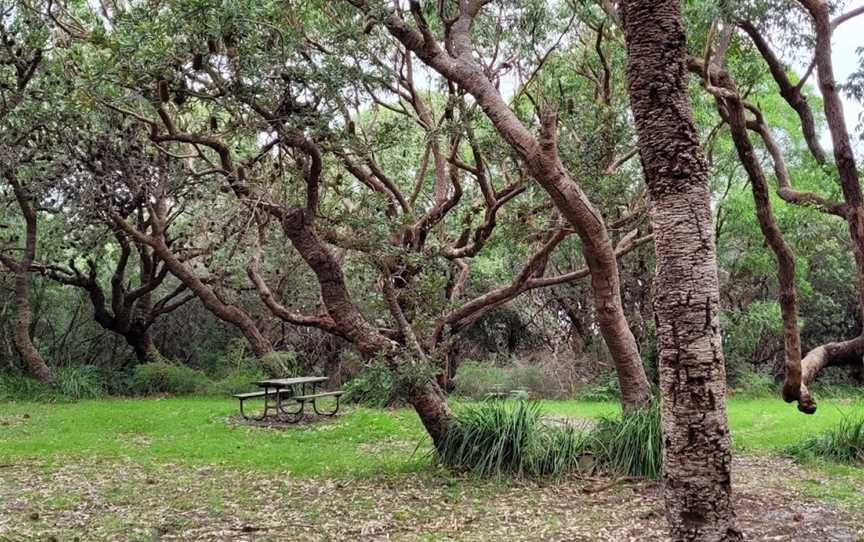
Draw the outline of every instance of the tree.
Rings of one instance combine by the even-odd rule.
[[[10,186],[24,223],[24,233],[19,258],[14,258],[9,253],[12,247],[0,246],[0,263],[15,276],[14,289],[17,318],[14,333],[14,342],[19,354],[33,375],[46,384],[52,384],[55,379],[52,372],[30,338],[31,317],[29,300],[31,275],[31,266],[36,258],[37,242],[37,211],[39,203],[37,194],[22,183],[20,170],[27,169],[35,176],[53,169],[49,158],[39,155],[37,148],[45,133],[39,122],[20,114],[20,109],[30,105],[33,100],[31,85],[43,61],[44,34],[36,29],[36,22],[29,13],[15,9],[15,4],[3,2],[0,6],[0,65],[3,75],[0,91],[2,102],[0,106],[0,158],[2,179]]]
[[[659,356],[664,467],[663,474],[666,514],[673,540],[714,541],[744,539],[736,525],[731,496],[731,455],[725,408],[725,369],[718,318],[719,291],[707,169],[692,116],[687,88],[688,79],[686,37],[678,0],[625,0],[621,5],[628,60],[628,87],[638,134],[640,155],[651,199],[651,219],[654,227],[657,264],[654,301]]]
[[[540,114],[540,136],[535,136],[509,107],[481,64],[475,60],[471,33],[476,19],[487,2],[482,0],[460,1],[454,13],[446,13],[442,3],[437,13],[444,29],[443,46],[439,43],[419,2],[409,2],[416,28],[407,23],[398,11],[373,9],[368,1],[351,1],[369,17],[379,20],[400,43],[451,83],[459,85],[472,95],[498,132],[519,158],[528,172],[548,193],[556,207],[579,237],[591,279],[597,323],[614,360],[622,392],[622,404],[625,411],[645,406],[651,398],[650,386],[644,371],[636,342],[626,320],[621,300],[617,261],[605,222],[600,212],[564,167],[557,146],[557,115],[552,107],[544,107]]]

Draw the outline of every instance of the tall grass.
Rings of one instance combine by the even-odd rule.
[[[844,416],[836,426],[809,438],[800,443],[786,447],[784,451],[788,454],[800,459],[807,460],[817,458],[827,459],[847,463],[864,463],[864,415]]]
[[[457,470],[468,471],[483,476],[556,476],[575,471],[588,469],[611,474],[657,478],[660,473],[662,461],[659,409],[656,405],[621,418],[603,418],[593,429],[581,430],[568,425],[554,424],[544,420],[539,404],[525,401],[493,401],[467,407],[459,412],[444,441],[437,451],[439,462]]]
[[[662,466],[662,441],[659,402],[655,402],[647,408],[641,409],[619,418],[607,417],[600,419],[590,433],[591,445],[597,463],[612,474],[653,478],[659,477]]]
[[[72,400],[91,399],[101,397],[106,394],[106,384],[104,376],[97,366],[90,365],[76,365],[64,367],[57,372],[57,391],[61,395]]]

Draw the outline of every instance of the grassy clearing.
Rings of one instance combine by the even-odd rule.
[[[228,424],[226,419],[238,413],[236,401],[205,398],[102,400],[63,404],[12,403],[0,406],[0,462],[8,463],[23,458],[60,461],[67,457],[78,458],[132,459],[147,464],[177,463],[191,465],[219,465],[260,470],[286,470],[298,475],[356,475],[417,470],[424,464],[421,454],[411,454],[423,435],[413,413],[408,411],[380,411],[357,408],[338,418],[285,431]]]
[[[0,462],[11,462],[21,458],[62,460],[67,457],[131,458],[142,463],[177,463],[193,465],[222,465],[263,470],[288,470],[297,475],[360,476],[375,473],[414,471],[426,465],[424,434],[415,414],[409,410],[384,410],[350,408],[339,418],[283,431],[231,425],[225,421],[238,412],[236,402],[229,399],[205,398],[91,400],[60,404],[7,403],[0,406]],[[794,406],[775,399],[732,399],[727,403],[735,450],[756,453],[777,451],[837,425],[845,414],[860,410],[862,403],[839,399],[821,401],[819,410],[813,417],[800,414]],[[617,404],[574,401],[543,401],[543,411],[549,415],[588,418],[616,415]],[[419,442],[424,442],[419,453],[413,453]]]
[[[391,540],[504,540],[513,539],[666,540],[658,486],[652,483],[618,485],[595,494],[584,490],[586,482],[567,478],[550,482],[486,480],[457,475],[430,467],[427,440],[413,411],[350,408],[338,418],[284,430],[227,424],[238,408],[230,399],[173,398],[159,399],[97,400],[58,404],[0,403],[0,538],[70,540],[87,532],[87,540],[303,540],[338,539]],[[853,540],[860,535],[864,469],[836,463],[797,464],[789,459],[768,455],[792,442],[837,424],[843,415],[862,406],[845,400],[823,401],[816,416],[805,416],[778,400],[734,399],[728,404],[733,434],[739,453],[735,459],[736,498],[743,527],[753,539],[819,539],[829,529]],[[544,411],[554,416],[597,418],[618,413],[616,403],[544,402]]]

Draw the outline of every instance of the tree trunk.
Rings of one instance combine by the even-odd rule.
[[[720,114],[730,127],[730,131],[739,159],[748,175],[755,204],[758,223],[768,245],[774,254],[777,261],[779,293],[778,298],[781,310],[784,337],[785,375],[782,396],[788,402],[798,401],[798,409],[806,413],[815,413],[816,406],[806,388],[802,388],[802,375],[800,333],[798,328],[797,299],[795,284],[795,258],[773,216],[766,177],[749,136],[745,107],[737,87],[727,71],[710,66],[702,66],[702,76],[730,93],[725,95],[715,95]],[[778,170],[778,178],[787,173]],[[781,164],[775,164],[775,168],[786,167]]]
[[[660,365],[664,467],[663,477],[667,519],[673,541],[717,541],[740,540],[744,537],[737,528],[731,497],[731,456],[725,409],[725,371],[718,317],[719,291],[707,169],[692,116],[687,90],[686,39],[678,0],[625,0],[621,3],[628,54],[628,89],[636,123],[642,163],[652,202],[651,217],[654,229],[657,266],[654,304]]]
[[[396,344],[371,325],[353,303],[339,263],[317,234],[304,209],[294,209],[282,219],[282,231],[316,276],[321,292],[321,297],[328,314],[334,321],[341,335],[348,339],[361,354],[368,358],[383,356],[389,360],[394,371],[400,370]],[[414,408],[436,447],[440,445],[453,418],[443,391],[436,380],[430,379],[412,386],[408,393],[408,400]],[[413,351],[421,348],[415,336],[411,355],[417,355]],[[394,291],[390,293],[390,301],[398,306]],[[408,326],[403,320],[400,325]]]
[[[29,272],[21,268],[15,275],[15,290],[17,317],[14,332],[14,340],[16,348],[27,366],[29,372],[45,385],[53,385],[55,381],[53,373],[33,344],[30,335],[31,315],[29,301],[29,283],[30,279]]]
[[[142,363],[161,357],[156,347],[148,330],[135,329],[137,327],[134,323],[132,327],[124,337],[129,345],[133,350],[137,360]]]
[[[37,242],[37,215],[24,189],[12,172],[7,172],[6,177],[12,187],[16,200],[25,222],[25,240],[21,259],[18,263],[6,256],[0,258],[3,264],[15,274],[14,286],[17,317],[13,337],[16,348],[21,356],[31,374],[44,384],[53,385],[55,381],[53,373],[33,344],[30,336],[31,314],[29,300],[30,270],[35,259]]]

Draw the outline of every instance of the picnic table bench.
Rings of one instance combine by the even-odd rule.
[[[298,422],[302,417],[306,404],[311,403],[316,415],[332,416],[337,413],[340,405],[339,400],[344,391],[339,390],[333,391],[317,392],[317,386],[328,379],[325,377],[313,377],[308,376],[280,379],[272,379],[252,382],[263,390],[233,395],[240,401],[240,411],[244,419],[264,420],[271,412],[275,415],[283,414],[288,416],[288,422]],[[264,408],[260,415],[256,416],[247,415],[244,409],[245,400],[264,398]],[[329,397],[335,398],[335,407],[328,411],[319,410],[318,399]],[[311,386],[311,390],[307,390],[307,386]]]

